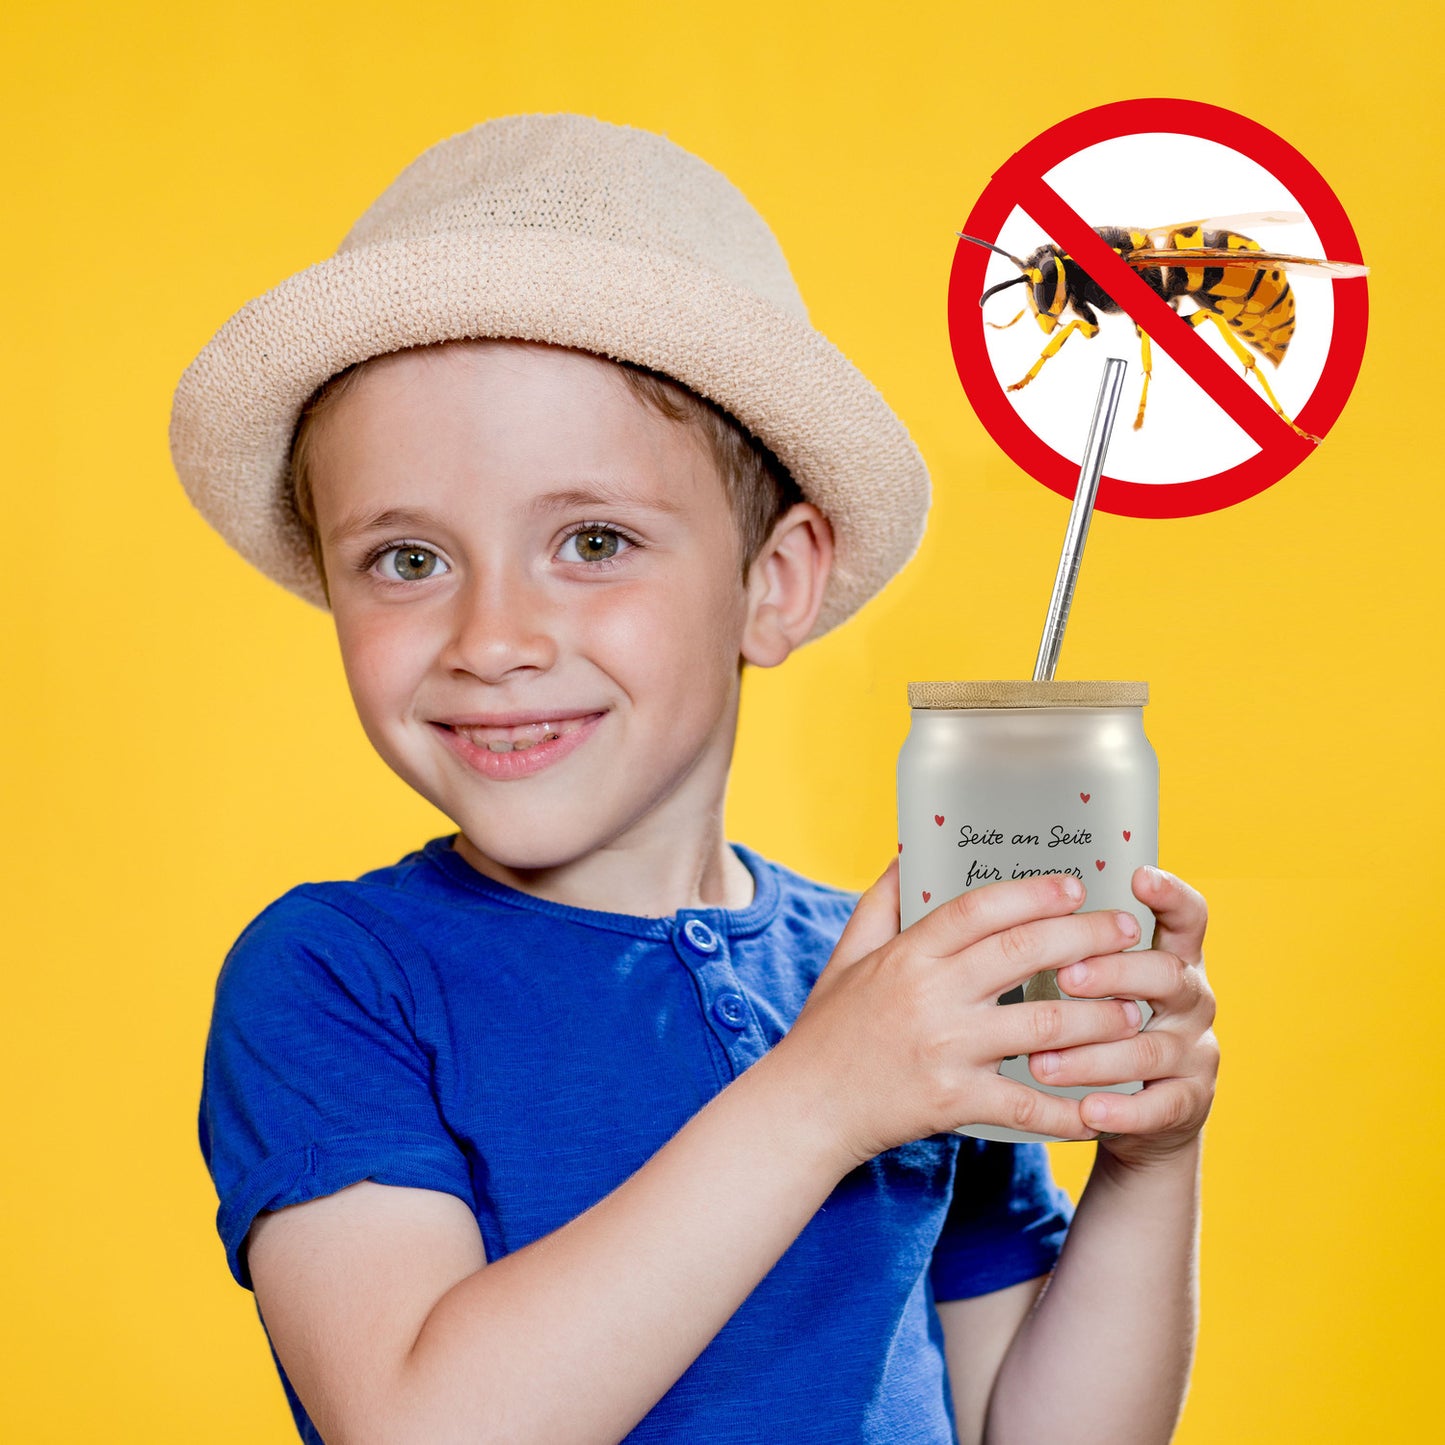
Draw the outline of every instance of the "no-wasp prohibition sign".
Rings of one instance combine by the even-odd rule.
[[[1230,148],[1266,170],[1298,201],[1324,248],[1323,259],[1359,263],[1362,259],[1356,236],[1338,199],[1308,160],[1279,136],[1244,116],[1206,103],[1173,99],[1141,99],[1110,104],[1073,116],[1036,137],[998,169],[961,229],[970,236],[995,242],[1014,208],[1020,208],[1116,302],[1149,338],[1210,396],[1259,448],[1244,460],[1212,475],[1157,485],[1104,475],[1095,504],[1100,510],[1142,518],[1198,515],[1237,503],[1273,485],[1313,452],[1315,446],[1278,414],[1238,364],[1219,353],[1151,288],[1134,268],[1119,257],[1044,177],[1088,146],[1158,132],[1203,139]],[[991,252],[960,239],[949,278],[948,319],[955,365],[968,398],[994,439],[1019,467],[1062,496],[1072,497],[1079,467],[1037,435],[1009,399],[990,361],[979,304]],[[1359,372],[1367,328],[1367,282],[1353,279],[1333,282],[1334,319],[1320,377],[1294,419],[1301,430],[1322,439],[1339,417]],[[1093,223],[1124,224],[1123,217],[1097,217]],[[1154,223],[1204,217],[1136,218]]]

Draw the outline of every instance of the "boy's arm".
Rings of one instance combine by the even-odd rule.
[[[1134,1095],[1093,1094],[1080,1101],[1084,1120],[1102,1129],[1096,1159],[1055,1268],[1038,1303],[1017,1332],[999,1368],[983,1437],[987,1445],[1027,1445],[1043,1439],[1067,1439],[1074,1445],[1165,1445],[1173,1436],[1187,1391],[1198,1320],[1198,1249],[1203,1124],[1212,1104],[1219,1054],[1212,1028],[1216,1008],[1201,962],[1207,908],[1198,893],[1170,875],[1148,868],[1135,874],[1134,890],[1158,920],[1152,949],[1085,960],[1059,978],[1074,996],[1113,995],[1150,1000],[1154,1010],[1148,1029],[1126,1044],[1091,1045],[1059,1053],[1049,1083],[1087,1086],[1111,1079],[1142,1077],[1146,1086]],[[1031,1058],[1031,1069],[1042,1074],[1043,1055]]]
[[[1117,1178],[1120,1167],[1102,1153],[1083,1195],[1054,1274],[973,1298],[939,1303],[959,1445],[1053,1439],[1080,1445],[1167,1441],[1172,1437],[1185,1396],[1197,1325],[1198,1140],[1186,1160],[1137,1182]]]
[[[1046,1275],[974,1297],[940,1302],[937,1311],[943,1331],[955,1426],[960,1445],[980,1445],[990,1399],[1003,1357],[1048,1279]]]
[[[1197,1320],[1198,1139],[1175,1163],[1132,1183],[1102,1151],[1079,1205],[1055,1273],[974,1298],[939,1303],[959,1445],[1049,1439],[1124,1445],[1171,1439],[1186,1392]]]
[[[634,1176],[567,1226],[488,1265],[469,1206],[450,1195],[366,1183],[261,1217],[253,1229],[247,1258],[262,1318],[290,1380],[329,1445],[618,1440],[630,1430],[686,1369],[791,1243],[852,1163],[831,1143],[828,1128],[772,1074],[768,1055],[715,1098]]]
[[[1197,1249],[1200,1145],[1199,1136],[1170,1160],[1136,1170],[1116,1163],[1102,1150],[1079,1202],[1062,1255],[1036,1306],[1018,1329],[998,1370],[982,1439],[987,1445],[1067,1439],[1073,1445],[1163,1445],[1173,1437],[1187,1389],[1197,1326]]]

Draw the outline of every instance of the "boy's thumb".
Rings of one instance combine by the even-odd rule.
[[[832,954],[830,967],[844,967],[851,965],[896,937],[900,930],[899,864],[896,855],[878,880],[862,895]]]

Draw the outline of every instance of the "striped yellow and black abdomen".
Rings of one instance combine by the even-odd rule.
[[[1285,354],[1293,334],[1295,322],[1295,299],[1287,278],[1278,267],[1218,267],[1198,266],[1182,268],[1188,282],[1182,289],[1202,307],[1221,317],[1240,340],[1278,367]],[[1262,249],[1254,239],[1227,231],[1207,231],[1196,228],[1174,232],[1170,243],[1177,248],[1205,247],[1241,251],[1257,251]]]

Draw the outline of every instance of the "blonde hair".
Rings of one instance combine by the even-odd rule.
[[[726,411],[665,374],[624,361],[613,361],[634,397],[666,419],[696,428],[706,443],[725,487],[741,544],[743,580],[778,519],[804,496],[776,455]],[[310,477],[312,447],[316,422],[352,388],[371,360],[355,363],[323,383],[303,406],[294,434],[288,468],[288,501],[304,533],[323,591],[329,596]]]

